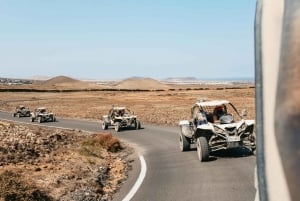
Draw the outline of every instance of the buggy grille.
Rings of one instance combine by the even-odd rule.
[[[237,134],[236,127],[227,127],[229,128],[225,128],[225,129],[230,136],[235,135]]]

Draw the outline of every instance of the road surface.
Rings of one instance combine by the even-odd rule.
[[[241,150],[230,152],[223,152],[216,154],[209,162],[199,163],[195,149],[187,152],[180,152],[178,140],[178,128],[146,125],[142,125],[143,129],[139,130],[123,130],[116,134],[113,129],[109,129],[114,135],[130,144],[136,148],[138,154],[144,157],[146,165],[146,174],[140,186],[132,197],[131,201],[193,201],[197,200],[214,201],[253,201],[255,197],[254,178],[254,169],[256,162],[255,156],[250,155],[245,151]],[[83,130],[94,132],[101,131],[100,122],[83,120],[67,119],[58,118],[58,122],[50,123],[42,123],[42,125]],[[119,192],[115,195],[114,200],[123,200],[134,185],[140,173],[141,166],[138,157],[133,164],[133,169],[129,174],[129,178],[123,185]],[[4,119],[30,123],[28,118],[13,118],[10,113],[0,112],[0,118]]]

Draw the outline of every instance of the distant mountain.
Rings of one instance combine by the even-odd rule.
[[[132,77],[130,78],[129,78],[117,83],[114,87],[120,89],[136,89],[147,90],[162,89],[166,89],[169,87],[157,80],[150,78],[136,77]]]
[[[213,78],[200,79],[193,77],[170,77],[172,78],[167,78],[161,81],[165,84],[211,84],[209,85],[214,84],[212,85],[219,84],[241,84],[254,83],[254,79],[252,78],[219,78],[211,79]]]
[[[167,84],[199,84],[204,82],[199,79],[195,77],[169,77],[171,78],[167,78],[161,81],[164,83]]]
[[[37,76],[32,76],[27,78],[27,79],[32,80],[36,80],[41,81],[39,80],[43,81],[41,80],[47,80],[51,78],[50,76],[36,75]]]
[[[57,76],[50,79],[44,81],[40,81],[38,84],[40,87],[45,88],[65,89],[86,89],[97,88],[101,88],[101,86],[100,86],[95,83],[84,81],[78,80],[70,77],[64,76]]]
[[[199,81],[199,79],[195,77],[171,77],[161,80],[163,81],[167,81],[165,82],[171,81],[175,81],[179,80],[184,81]]]
[[[54,85],[66,83],[77,83],[81,82],[81,81],[65,76],[56,76],[58,77],[54,77],[43,82],[42,84],[45,85]]]

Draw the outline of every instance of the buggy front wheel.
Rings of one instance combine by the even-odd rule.
[[[116,122],[115,127],[115,131],[118,132],[120,131],[121,127],[121,123],[120,122]]]
[[[103,121],[101,126],[103,130],[109,129],[108,128],[108,124],[104,121]]]
[[[135,124],[135,128],[136,130],[141,129],[141,125],[140,121],[136,120]]]
[[[197,143],[196,141],[197,147],[197,152],[198,158],[200,162],[208,161],[209,157],[209,149],[207,139],[204,137],[200,137],[198,138],[197,139]]]
[[[181,131],[179,134],[179,143],[180,149],[182,152],[190,150],[190,143],[186,136],[185,137]]]

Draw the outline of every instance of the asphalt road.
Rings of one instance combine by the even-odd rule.
[[[137,192],[131,200],[134,201],[193,201],[197,200],[214,201],[253,201],[255,197],[254,178],[254,169],[256,162],[255,156],[249,155],[245,150],[237,150],[230,152],[221,152],[214,155],[209,162],[199,163],[195,149],[187,152],[180,152],[178,141],[178,128],[170,127],[164,127],[145,125],[142,130],[124,130],[116,134],[113,129],[109,129],[114,135],[135,147],[139,155],[143,155],[145,159],[147,170],[145,178]],[[44,123],[41,125],[84,130],[93,132],[101,130],[99,122],[93,121],[66,119],[58,119],[58,122]],[[139,159],[137,158],[133,165],[133,169],[129,174],[129,179],[123,185],[121,189],[116,195],[114,201],[122,200],[128,193],[138,177],[140,169]],[[24,122],[29,123],[29,118],[13,118],[10,113],[0,112],[0,118],[4,119]]]

